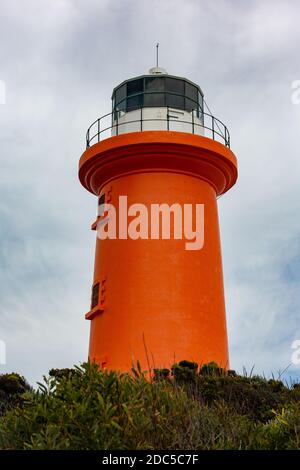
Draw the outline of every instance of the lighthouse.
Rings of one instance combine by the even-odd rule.
[[[96,236],[96,245],[93,283],[91,287],[91,305],[85,316],[90,323],[89,359],[98,363],[101,368],[123,371],[130,370],[133,362],[139,361],[143,369],[167,367],[180,360],[190,360],[201,364],[213,361],[222,367],[229,368],[229,360],[217,199],[235,184],[237,177],[237,160],[231,149],[228,129],[220,120],[204,109],[204,94],[200,87],[188,79],[168,74],[163,68],[154,67],[146,74],[126,80],[112,90],[112,111],[93,122],[86,133],[86,148],[79,161],[79,178],[82,185],[97,198],[96,216],[90,225]]]

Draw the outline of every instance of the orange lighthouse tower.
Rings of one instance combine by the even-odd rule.
[[[91,307],[85,318],[91,321],[89,358],[104,368],[125,371],[130,369],[133,361],[139,360],[142,367],[168,367],[176,361],[185,359],[203,363],[214,361],[222,367],[229,368],[228,348],[217,199],[235,184],[237,177],[237,161],[230,148],[229,132],[223,123],[209,113],[204,113],[203,92],[199,86],[187,79],[170,75],[162,68],[154,67],[147,74],[124,81],[112,91],[112,112],[96,120],[87,131],[87,147],[79,161],[79,179],[85,188],[98,197],[98,214],[92,226],[97,235]],[[186,232],[187,207],[193,216],[193,233],[200,243],[193,242]],[[195,224],[197,209],[201,208],[201,227]],[[159,227],[153,229],[154,209]],[[135,226],[130,234],[130,223]]]

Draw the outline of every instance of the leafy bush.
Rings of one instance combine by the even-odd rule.
[[[84,364],[73,369],[52,370],[36,392],[24,386],[20,404],[6,412],[0,420],[0,449],[216,449],[300,449],[300,389],[295,387],[290,391],[282,382],[255,377],[234,376],[212,364],[198,368],[198,364],[182,361],[172,367],[172,376],[168,369],[156,369],[153,380],[137,366],[130,374],[99,370],[95,364]]]
[[[21,406],[23,401],[21,396],[27,391],[32,389],[23,377],[16,373],[12,373],[8,374],[4,374],[0,375],[0,417],[9,409],[13,408],[17,406]]]

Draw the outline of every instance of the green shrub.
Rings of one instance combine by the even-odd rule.
[[[168,369],[156,369],[153,380],[138,365],[130,374],[99,370],[95,364],[84,364],[73,369],[52,370],[36,392],[30,388],[23,379],[0,379],[0,393],[19,396],[19,404],[5,412],[0,419],[0,449],[193,449],[300,449],[300,393],[299,386],[289,390],[282,382],[258,377],[233,376],[213,365],[202,366],[199,371],[197,364],[182,361],[172,367],[172,377]]]
[[[252,447],[253,449],[268,450],[300,450],[300,403],[294,403],[287,405],[287,407],[277,411],[273,410],[273,418],[259,428],[253,439]]]
[[[25,392],[32,389],[26,381],[25,378],[16,373],[9,373],[0,375],[0,417],[9,409],[13,408],[17,406],[21,406],[23,402],[22,397]]]

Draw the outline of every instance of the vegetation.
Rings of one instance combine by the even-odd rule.
[[[0,417],[4,415],[7,411],[16,407],[17,406],[21,407],[23,403],[23,394],[27,391],[31,391],[31,388],[24,378],[18,374],[14,373],[0,375]]]
[[[152,376],[142,371],[139,365],[129,374],[119,374],[108,371],[100,371],[96,365],[87,363],[73,369],[52,370],[37,391],[31,389],[23,378],[15,374],[0,375],[0,449],[221,449],[300,449],[300,386],[287,387],[279,380],[269,380],[256,376],[251,377],[239,376],[233,371],[224,371],[212,362],[199,368],[197,364],[183,361],[169,369],[155,369]]]

